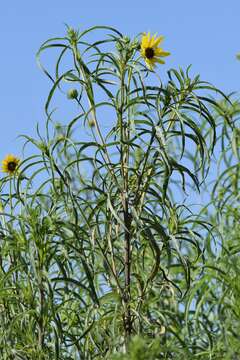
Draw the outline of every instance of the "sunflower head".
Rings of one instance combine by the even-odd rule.
[[[147,66],[151,71],[155,67],[156,63],[164,64],[166,62],[160,58],[170,55],[170,53],[165,51],[161,48],[160,49],[159,44],[164,40],[163,36],[156,36],[158,35],[151,36],[149,32],[148,34],[144,33],[142,37],[141,44],[141,54],[144,59]]]
[[[3,159],[2,164],[2,171],[11,175],[15,174],[17,168],[20,162],[20,159],[15,156],[11,154],[9,154]]]

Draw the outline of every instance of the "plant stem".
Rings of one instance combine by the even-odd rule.
[[[131,218],[128,209],[128,201],[126,197],[125,196],[124,203],[124,223],[126,228],[125,231],[125,257],[124,261],[125,271],[125,296],[124,300],[125,304],[124,325],[125,329],[125,336],[126,342],[127,344],[132,331],[131,310],[130,306],[131,296],[131,287],[130,289],[131,281],[131,235],[130,231],[131,225]]]
[[[131,215],[129,211],[129,199],[128,194],[129,190],[128,185],[129,176],[128,172],[129,154],[129,145],[127,144],[129,139],[129,134],[128,130],[129,124],[125,123],[123,118],[125,99],[125,87],[124,83],[125,69],[125,64],[122,62],[120,78],[121,84],[121,101],[119,109],[119,118],[121,142],[121,150],[120,154],[121,158],[121,170],[123,182],[122,201],[123,206],[124,234],[124,271],[125,277],[124,292],[124,296],[123,300],[124,304],[124,322],[125,340],[126,350],[128,347],[129,339],[132,332],[132,328],[131,309],[130,305],[131,299],[131,224],[132,220]]]

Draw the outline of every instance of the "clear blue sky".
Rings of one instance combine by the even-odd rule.
[[[78,28],[85,28],[95,25],[110,25],[131,36],[143,31],[157,32],[165,36],[164,49],[171,51],[171,57],[167,58],[166,65],[161,67],[161,71],[165,72],[170,67],[186,66],[192,64],[192,74],[200,73],[202,79],[209,81],[226,92],[238,91],[240,87],[240,62],[236,60],[235,56],[240,50],[239,31],[240,9],[240,0],[194,0],[155,0],[151,1],[133,0],[112,1],[108,0],[70,0],[49,0],[35,1],[25,0],[17,0],[1,1],[0,8],[0,28],[1,46],[0,67],[1,71],[0,106],[1,136],[0,159],[10,152],[18,154],[21,148],[21,142],[15,139],[21,133],[34,134],[36,122],[45,122],[44,103],[49,89],[50,83],[36,65],[35,55],[41,43],[50,37],[65,35],[65,23]]]

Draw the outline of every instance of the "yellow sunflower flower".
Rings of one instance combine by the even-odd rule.
[[[9,154],[3,159],[2,164],[2,172],[8,173],[9,175],[13,175],[15,173],[18,166],[20,162],[20,159],[15,156],[11,154]]]
[[[165,52],[162,48],[158,47],[161,42],[163,41],[164,37],[155,35],[151,37],[150,33],[146,34],[145,32],[142,37],[141,44],[141,54],[144,59],[147,66],[150,70],[154,69],[156,63],[164,64],[166,62],[160,58],[165,57],[170,55],[170,53],[166,51]]]

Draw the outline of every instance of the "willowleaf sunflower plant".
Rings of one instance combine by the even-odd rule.
[[[222,109],[215,97],[227,100],[223,93],[210,84],[190,75],[190,68],[165,70],[159,65],[169,53],[159,47],[163,38],[144,33],[131,40],[112,27],[96,26],[82,31],[77,31],[68,27],[66,36],[47,40],[40,48],[37,55],[38,64],[50,81],[50,89],[45,106],[46,122],[37,126],[37,137],[23,136],[33,155],[23,158],[14,176],[1,178],[1,231],[0,354],[3,359],[114,359],[119,352],[126,356],[140,347],[157,359],[193,358],[204,350],[189,335],[183,308],[192,283],[200,275],[195,267],[204,264],[205,239],[211,239],[211,224],[201,213],[201,205],[194,206],[197,194],[201,192],[210,167],[218,135],[212,109]],[[42,54],[49,60],[49,66],[42,62]],[[56,66],[51,70],[52,53]],[[140,339],[140,345],[130,339]],[[207,340],[202,347],[208,349]]]

